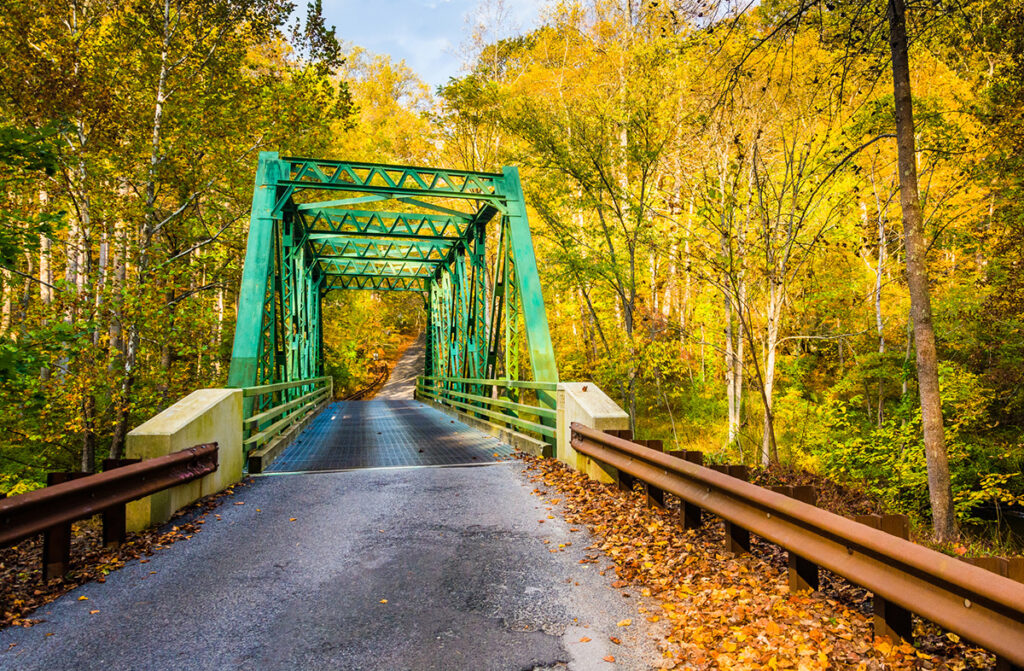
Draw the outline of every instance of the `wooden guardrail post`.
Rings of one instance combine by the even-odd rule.
[[[901,639],[911,643],[913,636],[911,612],[876,594],[873,597],[873,609],[874,615],[873,624],[875,637],[887,637],[895,643]],[[909,521],[906,515],[858,515],[853,519],[872,528],[878,529],[905,540],[909,540]]]
[[[71,522],[67,522],[56,525],[45,530],[43,536],[42,567],[43,579],[47,580],[62,576],[67,572],[70,561],[71,537]],[[47,474],[47,486],[55,485],[86,476],[89,473],[81,472],[55,472]]]
[[[787,551],[788,559],[788,581],[790,592],[815,591],[819,589],[820,583],[820,577],[819,566],[811,561],[791,551]],[[816,491],[814,487],[808,486],[776,486],[771,489],[776,492],[810,505],[816,505]]]
[[[616,483],[619,490],[627,492],[631,492],[636,479],[632,476],[618,469],[616,476]],[[632,441],[633,439],[633,433],[631,429],[611,429],[604,432],[616,437]]]
[[[106,509],[102,513],[102,523],[103,543],[106,548],[115,548],[121,545],[126,537],[126,522],[127,518],[126,511],[127,504],[119,504]],[[102,463],[102,471],[106,471],[123,466],[138,463],[141,459],[104,459]]]
[[[684,530],[696,529],[702,526],[702,509],[698,506],[683,499],[680,499],[680,503],[679,520]],[[665,452],[668,454],[699,466],[703,466],[703,452],[696,450],[680,450]]]
[[[657,506],[664,509],[665,505],[664,490],[643,481],[642,485],[646,495],[646,502],[648,507],[652,507]],[[664,445],[662,439],[645,439],[643,440],[634,440],[633,442],[660,452],[664,452]]]
[[[725,522],[726,544],[726,549],[731,552],[738,555],[750,552],[751,544],[751,536],[749,530],[747,530],[727,520]],[[746,466],[742,465],[727,465],[722,472],[745,482],[748,481],[748,470]]]
[[[960,558],[966,563],[985,569],[1002,576],[1024,583],[1024,557],[1007,558],[999,557],[978,557],[976,558]],[[995,671],[1022,671],[1022,667],[1014,664],[1005,658],[997,655]]]

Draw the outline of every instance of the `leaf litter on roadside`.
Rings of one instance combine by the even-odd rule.
[[[614,588],[636,587],[644,597],[654,598],[657,605],[637,608],[651,622],[660,622],[661,669],[793,669],[800,671],[843,669],[870,671],[909,669],[947,669],[951,671],[994,668],[994,656],[941,634],[934,625],[917,623],[916,632],[925,644],[917,647],[873,637],[870,616],[870,594],[823,570],[821,592],[790,594],[785,571],[786,551],[755,539],[754,554],[736,557],[725,551],[723,525],[712,517],[701,530],[685,531],[677,524],[677,511],[647,507],[641,492],[621,492],[615,487],[593,481],[558,461],[519,454],[535,487],[532,494],[562,500],[562,512],[569,525],[588,527],[598,540],[579,563],[605,566],[601,554],[614,561]]]
[[[34,610],[89,582],[105,582],[107,574],[138,558],[141,564],[150,561],[144,558],[180,540],[186,540],[202,530],[206,515],[216,508],[237,489],[246,487],[251,481],[245,480],[221,492],[204,498],[181,510],[172,517],[170,529],[165,525],[130,534],[119,548],[109,550],[103,546],[101,526],[96,518],[73,523],[69,571],[64,576],[43,582],[41,575],[42,535],[27,539],[14,546],[0,549],[0,629],[10,626],[31,627],[44,619],[28,617]],[[87,601],[89,597],[81,596],[79,601]]]

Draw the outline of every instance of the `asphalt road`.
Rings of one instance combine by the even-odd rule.
[[[615,575],[598,575],[610,562],[579,564],[591,539],[549,514],[516,462],[472,467],[391,469],[264,476],[219,507],[220,522],[209,516],[202,532],[160,551],[145,564],[137,562],[111,574],[104,584],[87,584],[35,613],[46,621],[31,628],[0,630],[0,670],[79,671],[249,669],[263,671],[350,670],[407,670],[645,669],[656,656],[637,610],[636,595],[626,597],[609,586]],[[617,627],[623,618],[633,618],[633,627]],[[622,638],[622,646],[609,641],[610,635]],[[570,541],[564,552],[549,552]],[[615,664],[601,660],[614,654]]]
[[[425,334],[421,334],[418,339],[408,347],[391,372],[388,379],[380,390],[373,398],[380,400],[391,400],[412,399],[416,388],[416,377],[423,374],[426,342]]]

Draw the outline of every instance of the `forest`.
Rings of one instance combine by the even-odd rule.
[[[1024,219],[1020,172],[1024,139],[1024,2],[983,0],[551,0],[536,28],[499,40],[485,28],[470,35],[463,73],[432,91],[405,63],[360,49],[357,37],[325,24],[319,0],[296,22],[293,4],[279,0],[6,0],[0,18],[0,366],[0,493],[16,494],[42,485],[47,470],[95,470],[100,458],[121,456],[127,431],[194,389],[226,384],[257,152],[496,171],[511,164],[521,169],[561,379],[594,381],[628,409],[639,434],[726,460],[803,469],[858,487],[950,541],[954,524],[965,528],[1024,510],[1024,284],[1020,273]],[[325,298],[325,354],[339,394],[366,383],[374,351],[396,347],[423,326],[423,300],[359,293]],[[1014,541],[989,524],[988,540],[999,547]]]

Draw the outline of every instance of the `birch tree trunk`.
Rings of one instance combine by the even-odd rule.
[[[765,351],[765,366],[763,374],[763,392],[764,414],[761,456],[761,464],[765,467],[778,460],[776,442],[774,438],[773,403],[774,376],[776,367],[776,361],[782,302],[781,292],[775,283],[770,278],[766,313],[767,317]]]

